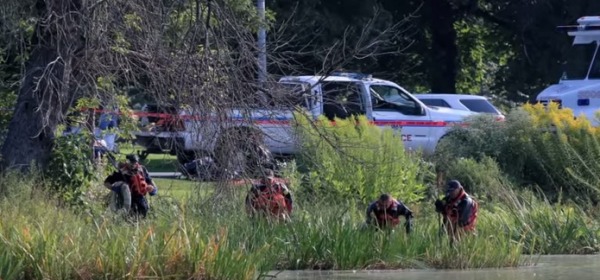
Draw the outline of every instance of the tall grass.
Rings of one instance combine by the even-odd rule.
[[[600,250],[600,224],[582,209],[572,204],[552,204],[531,193],[515,190],[491,159],[482,156],[482,161],[465,159],[447,170],[469,176],[468,170],[492,170],[496,177],[472,176],[465,180],[477,193],[490,194],[482,184],[494,184],[492,196],[481,200],[477,232],[452,246],[440,231],[440,221],[431,203],[423,200],[407,204],[416,213],[414,232],[407,236],[402,228],[393,231],[377,231],[363,227],[364,206],[340,199],[297,196],[292,223],[273,223],[262,220],[249,220],[242,205],[246,188],[241,187],[230,193],[229,199],[211,200],[214,185],[205,185],[189,195],[177,194],[178,199],[162,194],[151,200],[152,208],[150,218],[134,223],[108,211],[100,198],[107,190],[100,186],[94,186],[85,193],[85,211],[74,211],[42,191],[44,181],[34,176],[25,178],[12,174],[0,175],[0,279],[59,279],[136,278],[153,277],[179,279],[253,279],[274,270],[287,269],[472,268],[517,266],[526,262],[522,254],[555,254],[596,252]],[[321,184],[331,180],[343,182],[349,179],[344,176],[357,170],[366,174],[367,169],[343,168],[343,159],[322,159],[321,163],[331,163],[337,170],[328,177],[321,177]],[[291,163],[284,173],[292,177],[294,191],[298,190],[302,180]],[[370,176],[379,185],[385,182]],[[356,152],[355,156],[371,155]]]
[[[542,201],[516,199],[514,205],[503,208],[484,205],[480,214],[477,235],[467,237],[455,246],[451,246],[446,238],[439,234],[439,220],[429,205],[412,205],[416,213],[414,234],[407,236],[401,228],[395,231],[376,231],[362,227],[364,209],[339,207],[335,204],[320,203],[308,205],[299,204],[293,218],[293,223],[279,224],[266,221],[249,221],[240,205],[242,196],[210,207],[191,201],[153,201],[154,217],[137,223],[127,222],[109,212],[94,211],[77,214],[60,206],[41,192],[32,191],[31,185],[22,184],[16,179],[13,184],[21,186],[0,202],[0,278],[55,279],[137,278],[142,277],[213,279],[253,279],[270,271],[280,269],[359,269],[382,268],[471,268],[516,266],[523,263],[522,253],[580,253],[588,247],[598,250],[598,225],[590,221],[584,213],[571,208],[557,209]],[[562,211],[574,211],[572,215],[564,216]]]
[[[600,235],[600,226],[593,212],[591,205],[575,203],[571,200],[563,200],[558,192],[556,202],[550,202],[546,197],[543,190],[538,189],[534,191],[524,190],[517,187],[501,172],[497,164],[490,157],[483,157],[479,162],[471,158],[458,159],[448,169],[448,175],[453,178],[458,178],[477,197],[480,204],[484,206],[485,216],[493,217],[498,228],[505,232],[509,232],[513,240],[522,243],[524,252],[539,254],[557,254],[590,253],[600,251],[600,243],[598,239]]]

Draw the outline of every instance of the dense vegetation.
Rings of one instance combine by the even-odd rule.
[[[171,198],[166,187],[152,202],[152,218],[135,223],[107,210],[101,179],[112,167],[91,164],[90,130],[80,136],[58,137],[70,114],[84,124],[83,107],[107,106],[123,110],[148,96],[160,104],[187,105],[201,113],[244,104],[251,106],[265,85],[256,82],[255,34],[259,26],[268,26],[269,82],[283,74],[327,73],[340,68],[366,72],[395,81],[412,91],[488,93],[516,103],[528,100],[557,78],[569,44],[567,36],[554,32],[555,25],[568,24],[598,8],[596,1],[538,1],[442,0],[421,1],[367,0],[328,1],[322,0],[267,0],[268,13],[265,22],[258,18],[252,0],[147,1],[143,0],[88,1],[74,0],[5,0],[0,5],[0,131],[2,167],[18,167],[0,173],[0,279],[128,278],[145,277],[219,279],[251,279],[277,269],[330,269],[415,267],[464,268],[516,266],[528,261],[522,254],[563,254],[600,252],[599,206],[600,130],[552,104],[547,109],[529,105],[508,109],[505,123],[482,116],[471,119],[468,127],[456,127],[431,158],[405,152],[401,141],[389,130],[380,130],[364,120],[313,123],[296,116],[304,153],[287,165],[284,175],[291,179],[297,207],[290,224],[249,221],[240,207],[246,188],[215,184],[198,184]],[[477,233],[452,248],[439,233],[439,217],[433,212],[432,201],[441,192],[442,182],[449,178],[458,178],[482,205]],[[390,192],[415,210],[415,232],[408,237],[403,231],[377,232],[362,228],[364,209],[381,192]],[[131,128],[121,131],[126,137]]]
[[[458,146],[462,157],[443,169],[447,176],[461,179],[482,206],[476,235],[469,236],[453,247],[440,232],[439,219],[427,194],[435,195],[438,189],[430,173],[434,168],[414,170],[425,161],[417,154],[405,154],[400,140],[387,130],[380,130],[366,124],[354,126],[354,121],[337,120],[336,126],[314,125],[299,119],[299,127],[308,143],[304,148],[307,155],[300,158],[301,168],[292,162],[284,168],[282,175],[290,179],[296,201],[292,224],[247,219],[241,206],[247,188],[203,183],[181,189],[175,181],[178,196],[169,196],[172,186],[162,185],[160,196],[151,200],[152,214],[147,220],[132,222],[109,210],[105,203],[106,190],[97,183],[69,192],[46,192],[44,185],[53,183],[38,176],[23,178],[13,173],[4,174],[0,181],[3,192],[0,202],[0,243],[4,249],[0,254],[0,275],[4,278],[60,278],[147,277],[217,279],[250,279],[282,269],[451,268],[472,268],[517,266],[536,261],[523,254],[571,254],[592,253],[600,250],[600,229],[593,202],[583,199],[595,192],[593,177],[586,177],[584,173],[572,174],[582,183],[579,189],[561,193],[542,184],[546,181],[524,185],[511,169],[504,168],[500,159],[490,154],[486,146]],[[416,215],[414,232],[407,236],[403,230],[377,232],[364,226],[364,210],[372,195],[388,190],[408,204]],[[521,116],[496,125],[507,129],[528,121],[549,117],[555,121],[566,115],[559,111],[548,112],[530,107],[510,113]],[[566,148],[586,134],[568,132],[581,124],[568,121],[562,131],[537,131],[541,140],[557,137]],[[335,138],[343,134],[349,142],[360,140],[362,145],[345,147],[339,154],[348,154],[346,160],[331,154],[331,146],[319,144]],[[404,181],[370,177],[367,170],[377,173],[393,169]],[[481,133],[480,129],[487,120],[473,120],[473,126],[463,133]],[[555,167],[561,161],[549,162],[550,158],[538,164],[560,171],[571,166]],[[380,165],[373,163],[374,154],[386,154],[390,161]],[[443,160],[455,154],[440,155],[439,159],[429,159],[431,166],[442,166]],[[216,196],[218,188],[230,188],[227,198]],[[319,153],[331,156],[311,159],[308,165],[302,161]],[[526,157],[540,152],[533,149],[520,154]],[[545,199],[546,195],[561,196],[565,199]],[[537,120],[529,129],[541,129]],[[522,148],[523,144],[513,144],[514,148]],[[317,130],[323,137],[313,137]],[[556,146],[556,142],[541,143]],[[488,127],[489,134],[495,127]],[[397,145],[385,145],[396,141]]]

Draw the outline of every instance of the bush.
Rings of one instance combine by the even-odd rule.
[[[92,161],[91,136],[83,133],[81,134],[72,134],[56,138],[52,152],[51,157],[46,173],[47,181],[55,192],[60,196],[62,201],[72,206],[83,206],[85,191],[89,188],[96,177],[96,173],[94,165]]]
[[[489,157],[485,157],[480,161],[470,158],[462,158],[458,159],[452,164],[448,166],[446,177],[450,179],[458,179],[464,187],[466,191],[480,198],[486,198],[490,200],[500,196],[506,189],[511,187],[507,179],[495,161]]]
[[[509,112],[505,122],[497,122],[486,116],[477,116],[471,119],[469,127],[456,127],[440,142],[434,159],[439,170],[445,171],[453,159],[462,157],[471,158],[480,162],[486,157],[494,159],[503,172],[521,185],[539,186],[550,199],[556,201],[559,193],[564,192],[568,198],[580,201],[587,201],[588,197],[596,204],[599,200],[599,189],[600,180],[595,171],[600,165],[597,159],[600,155],[600,146],[598,142],[599,130],[591,126],[590,122],[584,117],[575,118],[570,110],[562,110],[555,104],[551,104],[546,108],[539,104],[537,105],[527,105]]]
[[[313,122],[309,117],[303,115],[296,117],[299,139],[303,153],[299,158],[299,164],[306,169],[306,179],[309,190],[314,195],[321,196],[333,196],[337,201],[344,200],[366,203],[375,198],[382,192],[386,192],[406,202],[411,202],[422,198],[425,186],[417,180],[420,166],[419,161],[413,159],[406,153],[401,140],[391,129],[382,129],[369,123],[365,117],[347,120],[336,119],[335,124],[321,117],[317,122]]]

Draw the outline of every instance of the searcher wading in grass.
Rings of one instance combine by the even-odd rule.
[[[275,218],[276,220],[289,221],[293,208],[293,202],[291,193],[284,182],[275,177],[273,170],[269,169],[263,169],[263,178],[253,184],[246,197],[245,202],[247,214],[252,218],[258,216],[263,216]]]
[[[411,233],[412,229],[412,224],[413,214],[411,210],[401,202],[395,199],[388,194],[384,193],[379,198],[379,199],[371,203],[368,207],[366,213],[366,225],[374,225],[377,229],[394,228],[400,223],[400,216],[404,216],[406,220],[405,223],[405,229],[407,234]]]
[[[112,195],[115,196],[117,201],[116,210],[121,209],[135,217],[145,218],[149,210],[149,206],[145,196],[147,194],[153,196],[157,194],[158,190],[156,186],[145,167],[139,163],[139,158],[135,155],[127,155],[125,162],[118,163],[118,171],[114,172],[105,179],[104,186],[112,191]]]
[[[467,233],[475,233],[478,210],[478,204],[464,189],[464,188],[458,180],[450,180],[447,184],[445,197],[435,201],[435,208],[443,220],[443,230],[448,234],[451,243],[458,241]]]

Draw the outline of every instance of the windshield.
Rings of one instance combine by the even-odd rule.
[[[406,115],[419,115],[421,107],[409,94],[399,88],[387,85],[370,85],[370,92],[373,110],[397,110]]]
[[[579,44],[573,45],[570,51],[568,52],[567,61],[563,70],[563,76],[560,78],[563,80],[579,80],[584,79],[587,77],[590,66],[591,63],[597,50],[597,46],[596,41],[588,44]],[[594,75],[595,76],[600,77],[600,68],[599,68]],[[600,64],[597,65],[596,68],[600,67]]]

